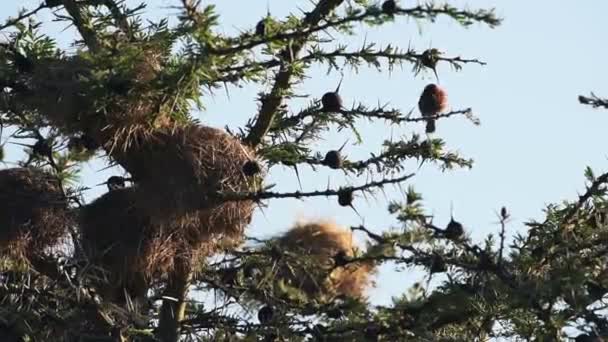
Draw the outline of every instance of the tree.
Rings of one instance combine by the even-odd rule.
[[[482,340],[494,337],[548,341],[564,338],[564,327],[577,327],[582,342],[607,333],[602,299],[606,291],[606,174],[597,177],[587,169],[588,190],[575,201],[546,207],[546,220],[528,223],[530,234],[518,236],[512,246],[505,246],[505,228],[510,215],[505,207],[498,216],[503,229],[480,245],[473,243],[455,217],[445,228],[435,225],[421,202],[422,196],[410,187],[404,203],[392,202],[388,211],[400,221],[403,229],[376,234],[366,226],[344,228],[328,221],[298,225],[282,236],[263,241],[243,236],[254,210],[272,199],[334,197],[341,206],[351,207],[361,193],[372,193],[415,177],[403,167],[404,161],[414,159],[446,169],[472,166],[472,161],[446,149],[444,140],[412,134],[407,140],[386,141],[379,152],[364,160],[348,160],[340,150],[313,152],[314,143],[330,130],[351,130],[356,138],[360,120],[378,120],[393,124],[425,125],[460,115],[477,123],[470,108],[443,113],[443,101],[434,104],[432,96],[420,100],[421,118],[386,106],[345,108],[338,88],[310,101],[304,108],[289,108],[297,94],[295,87],[314,65],[327,65],[330,72],[341,72],[341,64],[357,68],[365,63],[384,71],[411,62],[414,72],[434,71],[437,63],[448,63],[458,70],[466,63],[484,64],[480,60],[449,56],[433,48],[422,51],[368,43],[357,49],[329,44],[323,37],[326,30],[342,37],[357,34],[354,24],[377,26],[407,18],[429,21],[444,15],[465,26],[480,22],[493,27],[501,23],[491,10],[464,10],[448,5],[415,5],[386,2],[320,0],[301,14],[279,19],[269,14],[253,28],[233,37],[214,31],[220,18],[213,7],[182,0],[178,23],[171,27],[166,19],[145,25],[141,19],[145,5],[130,8],[116,1],[47,0],[37,8],[23,12],[0,27],[12,31],[8,42],[0,44],[0,122],[10,133],[7,141],[26,145],[27,158],[16,167],[0,170],[0,248],[3,255],[0,322],[2,340],[145,341],[207,340],[212,341],[389,341]],[[259,110],[239,133],[199,125],[190,115],[192,105],[203,105],[206,90],[237,86],[247,81],[269,86],[270,91],[259,93]],[[334,188],[277,193],[263,179],[276,165],[326,167],[352,175],[370,175],[370,182]],[[378,266],[389,261],[401,266],[417,266],[443,281],[430,290],[418,283],[389,306],[372,306],[363,295]],[[86,204],[75,179],[78,163],[100,157],[124,169],[128,176],[108,178],[108,193]],[[75,54],[61,51],[33,18],[46,9],[75,26],[80,36]],[[222,295],[224,305],[209,308],[195,299],[201,291]],[[352,245],[352,231],[362,232],[370,238],[365,250]],[[607,107],[605,99],[580,97],[583,104]],[[246,313],[256,312],[257,320]]]

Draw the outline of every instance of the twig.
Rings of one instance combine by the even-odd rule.
[[[500,243],[498,261],[498,267],[501,267],[503,260],[503,255],[504,247],[506,236],[506,217],[501,217],[500,221],[501,229],[499,236],[500,238]]]
[[[290,81],[293,74],[293,70],[289,66],[284,69],[279,71],[276,75],[274,85],[270,93],[263,99],[261,108],[259,112],[256,120],[244,142],[250,146],[255,147],[260,144],[272,125],[276,113],[282,102],[285,93],[290,87]],[[313,26],[317,24],[343,2],[343,0],[320,0],[313,11],[306,16],[303,22],[303,26]],[[312,31],[291,45],[291,51],[292,55],[296,56],[304,46],[306,39]]]
[[[265,199],[294,198],[300,199],[306,197],[333,196],[337,196],[344,191],[362,191],[380,187],[390,184],[400,183],[414,176],[416,174],[412,173],[397,178],[385,179],[378,181],[369,182],[359,186],[345,187],[338,190],[321,190],[306,192],[299,192],[301,191],[283,193],[275,192],[267,192],[263,191],[255,192],[236,192],[232,193],[224,192],[219,192],[212,195],[215,199],[223,201],[238,201],[253,200],[257,201]]]
[[[582,104],[590,105],[595,108],[602,107],[608,109],[608,100],[597,97],[594,93],[591,93],[591,96],[589,97],[582,96],[582,95],[578,97],[579,102]]]
[[[98,40],[96,33],[92,27],[89,18],[82,13],[80,7],[81,5],[77,4],[75,0],[63,0],[63,3],[66,10],[72,18],[73,22],[83,39],[88,48],[93,52],[98,51],[101,46]]]
[[[304,30],[295,30],[291,32],[283,33],[278,33],[262,39],[255,39],[243,44],[225,48],[215,49],[210,47],[208,51],[213,54],[220,55],[229,55],[241,51],[248,50],[260,45],[273,41],[295,39],[306,37],[313,33],[328,30],[326,29],[356,22],[360,22],[366,19],[375,18],[382,16],[382,12],[375,10],[369,9],[363,12],[350,15],[342,18],[325,20],[323,24],[315,26],[318,20],[314,23],[310,22],[310,27]],[[456,19],[460,18],[464,18],[483,22],[493,27],[500,24],[501,20],[490,11],[479,10],[475,12],[458,10],[447,5],[434,7],[429,7],[425,5],[420,5],[415,7],[404,9],[400,9],[394,14],[421,18],[425,17],[434,18],[440,15],[446,15]],[[335,6],[344,1],[326,0],[318,3],[317,8],[310,14],[311,18],[319,7],[326,6],[335,2],[340,2]]]
[[[36,8],[28,12],[26,12],[20,15],[15,18],[9,18],[5,24],[0,26],[0,30],[3,30],[9,27],[13,26],[19,22],[33,15],[34,15],[41,10],[48,7],[44,1],[42,4],[41,4]]]

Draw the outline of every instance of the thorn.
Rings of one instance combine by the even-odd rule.
[[[229,101],[231,99],[230,97],[230,93],[226,83],[222,84],[224,85],[224,90],[225,88],[226,95]]]
[[[340,152],[341,152],[348,142],[349,140],[348,138],[344,143],[338,150]]]
[[[343,80],[344,76],[341,70],[342,75],[338,85],[335,91],[335,93],[339,93],[340,88]]]
[[[302,186],[297,165],[295,165],[293,166],[295,171],[299,186],[300,190],[302,190]]]
[[[365,220],[364,219],[362,216],[356,209],[353,205],[353,204],[348,205],[350,206],[350,207],[357,215],[361,220]]]
[[[453,220],[454,216],[454,209],[453,202],[451,199],[450,204],[450,210],[451,220]]]
[[[436,78],[438,84],[440,84],[440,82],[436,69],[436,67],[433,67],[432,69]]]

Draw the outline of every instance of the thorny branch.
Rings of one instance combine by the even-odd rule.
[[[213,194],[212,197],[222,201],[236,201],[253,200],[257,201],[267,199],[292,198],[298,199],[307,197],[332,196],[338,196],[345,191],[353,192],[369,190],[375,188],[380,188],[386,185],[400,183],[413,177],[416,174],[410,173],[396,178],[392,178],[369,182],[358,186],[350,186],[341,188],[338,190],[327,189],[329,190],[321,190],[306,192],[299,191],[283,193],[266,191],[234,193],[222,192]]]
[[[44,2],[39,5],[39,6],[32,10],[23,13],[14,18],[9,18],[4,24],[0,26],[0,31],[13,26],[23,20],[35,15],[41,10],[48,7],[45,2]]]
[[[307,23],[308,28],[285,33],[277,33],[265,38],[253,39],[246,43],[226,48],[215,49],[210,47],[210,53],[221,55],[235,53],[241,51],[248,50],[260,45],[275,41],[295,39],[306,37],[313,33],[324,31],[330,28],[337,27],[356,22],[363,22],[368,19],[380,17],[384,15],[377,7],[370,7],[363,11],[358,11],[341,18],[325,20],[323,24],[317,25],[311,21]],[[440,15],[445,15],[453,18],[457,20],[461,19],[465,19],[483,22],[493,27],[500,24],[501,20],[496,17],[492,11],[479,10],[474,12],[466,11],[462,11],[448,5],[432,5],[420,5],[415,7],[404,9],[402,8],[397,10],[396,15],[411,16],[420,19],[426,18],[433,19]]]
[[[425,122],[430,118],[439,119],[448,118],[454,116],[463,115],[476,125],[480,125],[480,120],[474,116],[471,108],[462,109],[425,117],[411,117],[412,111],[405,115],[399,110],[395,109],[385,110],[383,107],[375,109],[369,110],[363,105],[359,105],[349,110],[344,109],[337,112],[347,118],[351,118],[364,117],[370,119],[380,119],[388,121],[394,124],[400,124],[406,122]],[[314,117],[323,112],[318,103],[313,108],[309,108],[293,116],[286,117],[280,127],[285,128],[293,127],[301,123],[305,118]]]
[[[287,66],[285,69],[279,71],[276,76],[274,85],[270,93],[264,99],[256,120],[244,142],[254,148],[261,143],[264,137],[272,125],[275,115],[283,100],[284,93],[290,88],[290,81],[294,70]],[[329,14],[343,2],[343,0],[320,0],[313,11],[306,16],[303,22],[304,27],[317,25],[319,21]],[[293,43],[290,49],[293,56],[297,56],[303,47],[310,31],[300,40]]]
[[[312,52],[295,60],[303,62],[318,60],[321,61],[337,57],[362,60],[384,58],[390,61],[399,60],[399,61],[406,60],[410,62],[414,62],[421,59],[422,55],[413,51],[409,51],[405,53],[391,53],[380,51],[363,52],[359,51],[351,52],[342,52],[340,49],[333,52]],[[236,66],[227,67],[219,70],[222,73],[226,73],[229,75],[223,75],[222,78],[232,78],[236,79],[251,70],[268,69],[282,65],[283,61],[275,58],[269,60],[257,62],[251,62]],[[486,65],[486,63],[477,59],[468,59],[459,56],[455,57],[438,57],[438,60],[446,62],[452,65],[456,65],[472,63],[482,65]]]
[[[62,0],[66,10],[72,18],[74,24],[89,49],[94,52],[99,50],[101,46],[96,33],[92,26],[90,19],[87,13],[87,9],[79,4],[74,0]]]
[[[582,95],[578,97],[578,99],[581,104],[590,105],[595,108],[602,107],[608,109],[608,100],[600,98],[593,93],[591,93],[590,97],[582,96]]]

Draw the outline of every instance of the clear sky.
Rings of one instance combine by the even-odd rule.
[[[482,59],[488,66],[469,65],[457,73],[447,65],[438,66],[441,83],[447,91],[452,109],[472,108],[483,124],[477,127],[460,117],[439,121],[437,135],[446,140],[449,148],[475,159],[474,169],[443,173],[426,164],[410,184],[423,194],[426,206],[436,215],[436,223],[442,225],[449,221],[450,203],[454,203],[456,217],[476,240],[498,230],[496,212],[503,205],[508,207],[513,219],[508,228],[510,233],[523,230],[523,222],[532,218],[541,219],[544,204],[575,198],[577,191],[583,191],[583,168],[589,164],[598,172],[608,170],[605,145],[608,113],[577,104],[577,95],[592,92],[608,96],[608,69],[606,65],[608,24],[605,20],[608,2],[589,0],[561,2],[546,0],[480,1],[448,1],[472,8],[496,8],[505,23],[494,30],[480,24],[465,29],[449,19],[440,19],[434,24],[401,19],[381,29],[359,28],[360,35],[347,39],[353,49],[358,49],[365,40],[405,47],[410,45],[421,51],[430,46],[446,51],[446,55]],[[407,111],[415,107],[423,87],[434,79],[430,73],[413,76],[410,64],[389,74],[363,68],[358,75],[346,70],[341,93],[348,107],[355,100],[374,106],[379,101]],[[297,219],[331,218],[343,225],[360,225],[362,220],[350,210],[338,206],[335,199],[320,198],[306,201],[284,200],[271,201],[263,212],[259,210],[247,234],[267,237],[285,230]],[[217,0],[203,2],[217,4],[222,24],[218,29],[228,34],[252,27],[265,14],[268,7],[273,15],[279,17],[311,7],[311,1],[285,1]],[[230,89],[229,98],[223,90],[204,97],[206,111],[196,114],[206,125],[239,127],[256,112],[258,87],[246,86],[239,89]],[[354,159],[365,158],[369,153],[379,151],[382,140],[422,131],[422,126],[390,127],[383,123],[372,124],[362,123],[365,145],[352,147],[353,137],[344,151]],[[364,224],[377,232],[396,226],[396,221],[386,211],[387,199],[381,193],[376,199],[358,198],[354,205],[365,219]],[[391,296],[402,292],[415,279],[408,270],[398,274],[384,267],[372,296],[375,303],[386,303]],[[330,178],[332,184],[350,184],[365,180],[347,179],[339,172],[324,170],[316,174],[303,166],[300,171],[304,189],[323,189]],[[317,98],[336,87],[340,75],[326,75],[323,67],[314,70],[299,91]],[[103,182],[111,171],[97,172],[104,167],[103,160],[85,164],[82,184],[90,186]],[[270,171],[269,182],[276,182],[282,190],[296,189],[298,185],[292,170],[277,167]],[[148,0],[151,18],[168,13],[175,18],[177,0]],[[34,8],[40,1],[3,0],[0,6],[0,19],[16,13],[18,7]],[[74,36],[74,32],[63,24],[51,24],[47,30],[65,46]],[[320,152],[339,147],[349,138],[349,134],[330,134],[318,146]],[[97,198],[106,188],[98,186],[86,194],[89,199]],[[396,189],[387,189],[387,198],[401,199],[402,195]],[[17,157],[16,149],[9,147],[9,159]],[[297,111],[299,103],[293,103],[290,110]],[[52,18],[47,11],[40,18]],[[413,2],[402,0],[401,7]]]

